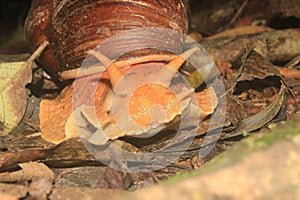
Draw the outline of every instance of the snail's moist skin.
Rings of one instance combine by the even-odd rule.
[[[51,76],[58,77],[61,72],[81,67],[83,61],[92,49],[108,58],[109,62],[124,59],[138,58],[142,56],[155,54],[162,55],[178,55],[183,53],[184,37],[188,30],[188,20],[184,5],[181,0],[33,0],[25,25],[27,39],[32,50],[36,49],[43,41],[49,41],[49,46],[37,60]],[[90,84],[89,80],[94,76],[98,77],[98,74],[91,74],[85,77],[78,78],[64,89],[55,100],[44,99],[41,103],[40,116],[42,137],[47,141],[58,143],[67,138],[79,136],[76,130],[84,120],[75,123],[76,115],[85,116],[89,123],[100,129],[95,121],[110,129],[109,134],[104,138],[115,139],[130,134],[121,132],[112,118],[106,115],[111,107],[111,94],[117,79],[112,71],[118,72],[118,68],[110,68],[108,64],[98,59],[106,67],[102,75],[105,80],[96,83],[95,99],[83,94],[88,93],[92,88],[84,84]],[[131,100],[130,114],[137,124],[143,127],[142,131],[133,132],[134,136],[156,129],[161,125],[163,128],[181,114],[184,109],[189,105],[190,98],[178,99],[169,89],[170,79],[166,87],[150,84],[138,89]],[[153,104],[161,104],[169,112],[166,112],[167,120],[152,124],[150,112]],[[142,63],[134,63],[138,67],[146,65],[153,72],[152,60]],[[175,59],[176,67],[172,70],[177,71],[185,60],[181,58]],[[154,63],[164,66],[168,63],[174,65],[172,61],[160,60]],[[96,108],[97,117],[91,116],[89,111],[91,106]],[[79,94],[83,99],[74,101]],[[187,93],[183,88],[178,93]],[[79,92],[75,87],[78,82]],[[79,81],[88,82],[81,85]],[[124,67],[133,67],[132,64]],[[161,73],[156,77],[162,77]],[[105,143],[105,139],[99,143]],[[157,92],[161,94],[156,96]]]
[[[30,10],[25,24],[27,38],[31,49],[36,49],[42,41],[47,40],[50,42],[49,48],[40,56],[39,62],[49,73],[53,75],[66,70],[79,67],[83,59],[86,57],[88,50],[92,49],[106,39],[123,31],[144,27],[153,27],[164,28],[172,30],[182,34],[186,33],[188,28],[188,21],[185,9],[181,0],[71,0],[33,0],[32,6]],[[180,53],[184,42],[173,35],[158,33],[150,35],[142,31],[139,31],[135,33],[127,34],[125,40],[121,40],[110,43],[103,53],[112,59],[120,54],[119,50],[123,47],[145,42],[153,47],[161,47],[162,42],[169,40],[164,48],[171,52]],[[133,56],[145,55],[152,52],[153,50],[146,50],[135,52]]]

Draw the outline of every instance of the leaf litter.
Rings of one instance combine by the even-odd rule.
[[[252,50],[246,51],[242,49],[236,55],[225,61],[220,59],[219,65],[224,64],[226,70],[219,70],[227,74],[221,77],[226,84],[227,93],[226,98],[228,103],[226,107],[227,116],[224,127],[213,127],[216,129],[223,128],[223,140],[216,145],[215,152],[225,150],[222,146],[231,144],[230,139],[243,136],[246,132],[253,131],[265,126],[274,121],[284,120],[293,116],[294,102],[290,94],[290,89],[275,66],[273,65],[264,57]],[[70,167],[78,167],[78,170],[83,172],[82,177],[87,176],[96,169],[87,167],[91,165],[96,167],[107,168],[104,164],[95,159],[85,148],[79,139],[74,139],[67,140],[57,145],[51,144],[44,141],[38,136],[28,137],[20,142],[21,135],[9,135],[7,136],[1,136],[1,141],[6,141],[0,143],[0,171],[5,173],[9,171],[14,171],[19,169],[19,163],[27,163],[31,161],[36,161],[44,163],[52,169],[56,168],[63,170]],[[174,152],[170,146],[168,153],[175,155],[181,151],[185,153],[180,157],[178,161],[165,168],[152,174],[138,174],[133,177],[116,171],[104,170],[95,177],[94,181],[87,183],[89,187],[102,187],[124,189],[134,188],[142,186],[151,185],[157,182],[156,180],[162,180],[181,172],[189,171],[195,168],[201,167],[203,163],[208,161],[199,158],[199,151],[202,147],[204,137],[210,124],[210,118],[209,116],[202,121],[197,137],[193,141],[188,150],[181,148],[189,140],[187,139],[177,144],[175,149],[179,152]],[[169,143],[172,138],[172,131],[159,134],[161,137],[154,137],[147,141],[139,140],[138,142],[130,139],[122,139],[113,143],[129,151],[136,151],[149,152],[157,150]],[[68,181],[67,174],[72,174],[73,171],[60,175],[61,171],[56,174],[57,181],[62,180]],[[148,163],[154,166],[165,159],[162,154],[158,154],[155,160]],[[132,166],[137,165],[143,166],[145,163],[138,163],[129,159],[127,164]],[[75,180],[74,185],[80,186],[80,182]],[[110,154],[107,154],[107,160],[110,160]]]

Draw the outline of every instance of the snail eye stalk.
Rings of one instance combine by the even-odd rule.
[[[193,47],[195,48],[192,48],[184,52],[180,55],[176,57],[167,64],[166,66],[175,70],[176,71],[180,70],[179,69],[188,58],[192,56],[195,52],[201,50],[197,47]]]
[[[112,88],[114,88],[119,80],[120,80],[123,75],[123,74],[115,64],[114,62],[109,59],[109,58],[102,54],[94,50],[90,50],[89,53],[99,60],[104,66],[105,67],[107,72],[109,76],[110,81],[112,86]]]

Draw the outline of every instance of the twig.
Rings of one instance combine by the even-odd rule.
[[[229,24],[230,26],[234,24],[238,17],[239,17],[246,6],[248,2],[248,0],[245,0],[241,6],[238,10],[234,17],[232,19]]]
[[[38,133],[34,133],[26,136],[26,138],[31,138],[40,137],[41,136],[41,132],[36,132]]]
[[[285,67],[283,68],[290,68],[290,69],[295,67],[300,61],[300,55],[297,56],[289,62],[283,66]]]
[[[299,70],[288,68],[277,67],[277,69],[283,77],[284,76],[286,79],[291,78],[300,79],[300,70]]]
[[[25,118],[21,121],[32,128],[37,131],[40,131],[40,126],[38,122],[31,120],[25,117],[23,117]]]
[[[44,41],[35,51],[30,57],[27,61],[27,63],[33,62],[37,57],[39,57],[44,50],[49,44],[49,43],[48,41]]]

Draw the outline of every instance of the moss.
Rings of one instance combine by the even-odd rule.
[[[222,169],[226,167],[231,166],[240,161],[248,155],[252,153],[269,147],[275,143],[286,140],[290,140],[297,135],[300,134],[300,113],[297,113],[293,118],[288,121],[274,124],[270,124],[269,129],[264,129],[259,133],[253,134],[232,146],[225,152],[221,154],[210,162],[204,166],[199,170],[188,173],[184,173],[179,175],[177,175],[167,181],[166,180],[166,184],[172,183],[188,178],[211,172]]]

